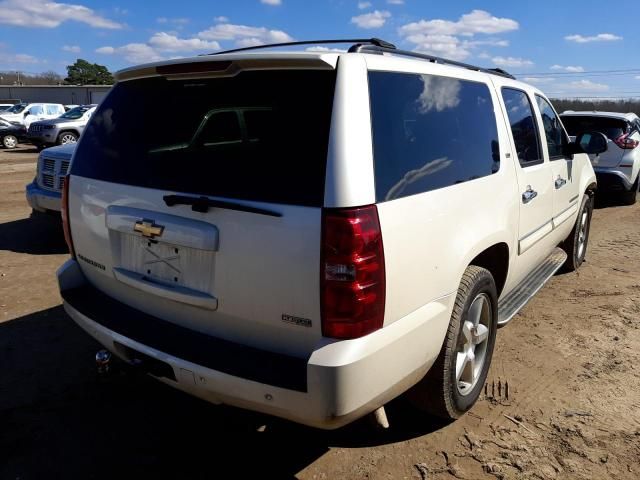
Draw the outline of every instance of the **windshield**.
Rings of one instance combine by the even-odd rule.
[[[270,71],[246,71],[232,77],[186,80],[170,80],[160,77],[119,82],[91,117],[74,157],[72,174],[110,182],[171,191],[294,205],[321,206],[324,198],[324,183],[335,78],[335,71],[293,70],[274,70]],[[167,111],[180,112],[178,121],[166,122]]]
[[[7,113],[20,113],[26,108],[27,104],[17,104],[13,106],[6,110]]]
[[[60,118],[68,119],[72,119],[72,120],[81,118],[91,107],[84,107],[80,106],[82,107],[76,107],[70,110],[59,117]]]

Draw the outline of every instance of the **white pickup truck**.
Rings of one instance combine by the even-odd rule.
[[[115,355],[142,368],[165,383],[206,400],[264,412],[321,428],[337,428],[376,410],[406,391],[417,406],[449,420],[459,417],[475,403],[486,380],[499,324],[504,326],[558,269],[576,270],[585,259],[596,179],[587,154],[607,149],[604,135],[588,131],[570,143],[561,121],[543,93],[505,73],[401,50],[374,38],[340,53],[238,51],[131,67],[118,73],[116,85],[97,109],[78,144],[63,196],[63,222],[72,257],[57,272],[64,306],[71,318]],[[167,128],[155,121],[173,109],[181,111],[181,121]]]

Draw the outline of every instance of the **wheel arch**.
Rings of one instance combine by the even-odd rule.
[[[509,257],[510,253],[508,244],[505,242],[500,242],[492,245],[476,255],[469,263],[469,265],[474,265],[488,270],[492,275],[496,285],[497,295],[500,296],[505,285],[509,271]]]

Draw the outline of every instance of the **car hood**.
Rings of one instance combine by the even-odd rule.
[[[73,143],[71,144],[65,144],[44,149],[42,154],[52,157],[66,159],[70,159],[74,153],[77,143]]]
[[[61,118],[52,118],[54,119],[49,119],[36,121],[31,123],[31,125],[52,125],[65,124],[78,123],[82,123],[82,120],[80,119],[75,120],[71,119]]]

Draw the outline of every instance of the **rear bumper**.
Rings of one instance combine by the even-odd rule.
[[[35,181],[26,186],[26,198],[32,209],[42,212],[49,211],[55,211],[59,212],[61,209],[61,193],[42,189]]]
[[[224,403],[281,417],[315,427],[329,429],[340,427],[374,410],[397,396],[421,379],[438,356],[448,324],[452,296],[426,305],[415,312],[374,333],[360,339],[344,341],[325,340],[306,358],[293,357],[242,345],[206,335],[145,314],[107,296],[88,284],[75,260],[68,260],[57,273],[65,310],[76,323],[108,349],[126,361],[131,361],[131,349],[166,364],[174,371],[172,376],[155,377],[167,384],[213,403]]]
[[[632,186],[633,182],[629,177],[631,173],[631,168],[629,168],[629,172],[627,173],[617,169],[615,170],[607,168],[597,167],[594,169],[596,176],[599,190],[606,191],[615,191],[630,190]]]

